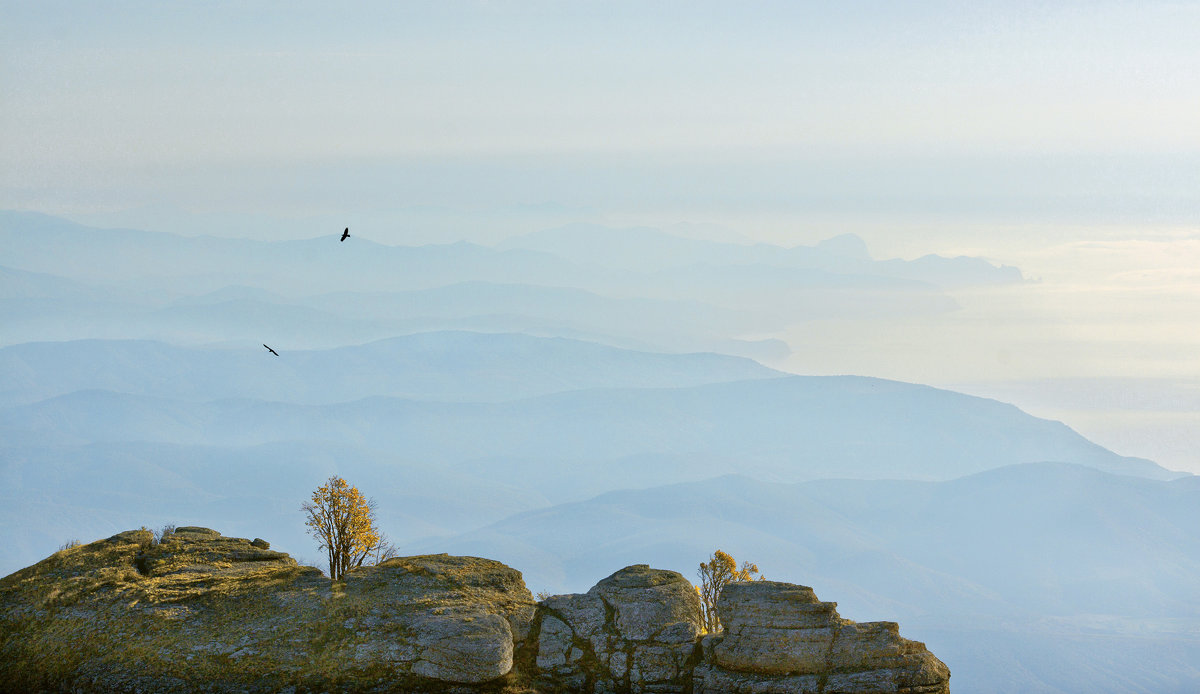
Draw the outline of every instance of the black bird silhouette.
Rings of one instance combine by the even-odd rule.
[[[272,354],[276,356],[279,356],[277,352],[264,343],[263,346]]]
[[[344,242],[350,235],[349,234],[348,226],[344,231],[340,239],[340,242]]]

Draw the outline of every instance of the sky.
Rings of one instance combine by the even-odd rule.
[[[148,2],[82,3],[3,3],[3,204],[49,210],[84,211],[169,203],[196,211],[268,211],[293,215],[342,208],[420,207],[491,208],[550,204],[609,213],[711,217],[723,221],[755,215],[860,217],[906,215],[1034,220],[1082,217],[1185,222],[1196,218],[1200,129],[1193,127],[1200,100],[1194,39],[1200,10],[1194,3],[1134,2],[830,3],[431,2],[322,4],[260,2],[169,4]],[[776,225],[757,233],[786,234]]]
[[[1019,287],[957,292],[960,312],[932,322],[823,323],[788,337],[795,353],[785,366],[800,373],[857,373],[953,387],[1014,402],[1032,413],[1059,418],[1114,450],[1200,473],[1200,242],[1200,3],[1182,2],[443,2],[196,2],[0,2],[0,208],[34,210],[91,222],[115,220],[171,231],[280,238],[309,237],[330,218],[375,227],[377,241],[419,244],[465,238],[485,243],[569,221],[656,226],[795,246],[849,231],[863,236],[876,258],[969,254],[1020,267],[1031,281]]]

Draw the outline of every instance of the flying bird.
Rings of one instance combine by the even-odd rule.
[[[343,232],[343,233],[340,239],[340,242],[344,242],[350,235],[349,233],[348,226]]]
[[[280,355],[274,350],[264,343],[263,346],[272,354],[276,356]]]

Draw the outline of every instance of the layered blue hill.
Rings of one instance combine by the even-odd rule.
[[[1042,463],[1003,467],[940,483],[903,480],[821,480],[786,486],[735,476],[647,489],[611,492],[588,500],[522,513],[487,527],[453,537],[409,544],[406,550],[483,554],[522,564],[527,583],[550,591],[579,590],[600,565],[640,563],[669,567],[695,578],[698,564],[718,548],[757,564],[768,579],[799,582],[839,595],[839,612],[851,618],[887,613],[944,656],[953,669],[956,692],[1188,692],[1196,681],[1200,652],[1200,604],[1195,600],[1200,564],[1200,478],[1193,476],[1167,481],[1110,474],[1079,465]],[[1143,673],[1147,663],[1153,663],[1153,677]]]

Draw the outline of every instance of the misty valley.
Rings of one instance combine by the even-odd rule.
[[[810,586],[849,620],[893,620],[950,667],[954,692],[1187,692],[1200,680],[1200,477],[1105,449],[1061,422],[1037,418],[1010,404],[933,387],[859,375],[807,375],[791,371],[789,336],[818,329],[819,321],[941,316],[957,310],[955,291],[1026,283],[1021,270],[972,257],[879,260],[852,234],[795,247],[696,240],[649,228],[621,229],[577,225],[518,235],[491,246],[465,242],[397,247],[373,242],[369,228],[296,241],[264,241],[92,227],[29,212],[0,212],[0,524],[6,534],[0,575],[37,563],[72,539],[86,543],[134,528],[177,524],[268,541],[304,564],[323,566],[299,508],[315,486],[333,474],[349,480],[377,503],[378,522],[403,556],[445,553],[496,560],[520,571],[532,592],[580,593],[621,567],[644,564],[690,577],[717,547],[754,561],[767,579]]]

